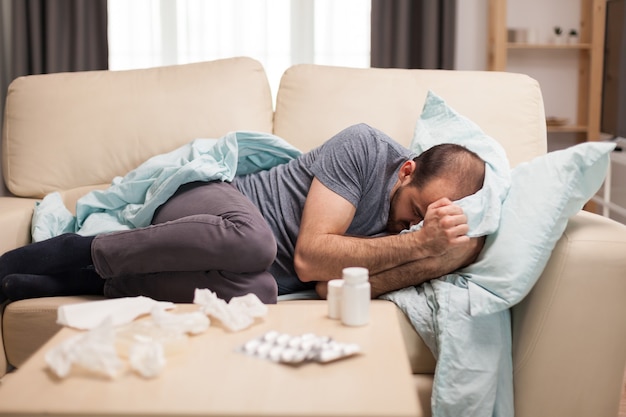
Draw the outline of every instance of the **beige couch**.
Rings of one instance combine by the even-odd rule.
[[[153,155],[169,151],[197,137],[219,137],[232,130],[255,130],[275,133],[306,152],[349,125],[363,121],[384,131],[407,146],[428,89],[432,89],[458,111],[478,123],[486,132],[502,143],[513,166],[546,152],[546,130],[541,92],[538,83],[527,76],[507,73],[418,70],[354,69],[301,65],[287,70],[281,82],[274,111],[269,86],[262,65],[251,59],[237,58],[212,62],[124,72],[94,72],[33,76],[16,79],[9,87],[3,133],[2,164],[5,184],[15,197],[0,197],[0,253],[29,243],[29,225],[35,201],[51,191],[60,191],[70,209],[77,198],[93,188],[105,187],[114,176],[122,175]],[[556,416],[616,417],[626,354],[626,227],[594,214],[582,212],[572,218],[540,280],[526,299],[512,309],[516,417]],[[0,355],[0,376],[11,365],[17,367],[59,328],[55,323],[57,305],[83,300],[87,297],[60,297],[20,301],[5,306],[2,319],[2,350],[7,356]],[[436,361],[400,312],[419,397],[427,405]]]

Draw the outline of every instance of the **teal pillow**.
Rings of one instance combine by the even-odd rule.
[[[521,164],[511,170],[501,145],[484,133],[477,125],[458,113],[433,93],[429,92],[421,115],[416,125],[414,136],[410,146],[418,154],[439,143],[456,143],[467,147],[481,156],[486,162],[486,175],[483,190],[457,202],[464,210],[468,218],[471,236],[487,235],[485,246],[476,263],[455,273],[465,278],[470,295],[471,315],[489,314],[509,308],[521,300],[530,290],[541,274],[555,245],[565,229],[569,218],[580,210],[599,188],[605,177],[609,161],[609,155],[616,145],[604,142],[592,142],[580,144],[561,151],[552,152]]]
[[[509,163],[503,148],[498,142],[483,132],[478,125],[449,107],[442,98],[429,91],[426,98],[422,113],[416,124],[413,139],[409,147],[414,151],[419,154],[438,144],[445,143],[452,143],[464,146],[479,155],[485,162],[485,178],[483,188],[473,195],[455,202],[461,206],[468,217],[470,229],[469,235],[473,237],[485,235],[494,232],[498,227],[502,202],[506,195],[510,184],[510,174]]]

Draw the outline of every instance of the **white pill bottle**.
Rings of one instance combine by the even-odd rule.
[[[369,321],[369,316],[371,292],[369,280],[369,273],[368,269],[360,267],[349,267],[342,270],[343,280],[341,300],[341,320],[344,325],[351,326],[361,326],[366,325]]]

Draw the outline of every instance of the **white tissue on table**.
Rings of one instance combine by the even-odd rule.
[[[208,289],[196,289],[194,296],[194,303],[199,305],[202,312],[220,320],[229,330],[234,331],[243,330],[251,325],[256,317],[261,317],[267,314],[268,309],[255,294],[250,293],[244,296],[234,297],[228,303],[224,300],[217,297],[215,293]]]
[[[161,345],[165,356],[177,353],[183,350],[187,344],[188,338],[187,334],[199,334],[207,330],[210,324],[209,318],[200,311],[179,314],[169,313],[159,306],[155,306],[151,313],[151,319],[141,320],[126,324],[117,328],[117,342],[118,350],[122,356],[130,357],[134,344],[157,343]]]
[[[166,364],[165,351],[162,343],[154,341],[142,341],[132,344],[129,355],[129,362],[132,369],[136,371],[145,378],[153,378],[158,376],[164,368]]]
[[[158,305],[152,309],[151,314],[153,321],[161,328],[184,333],[199,334],[207,330],[210,324],[210,321],[206,314],[200,311],[188,313],[175,314],[167,312],[162,306]]]
[[[110,320],[107,320],[99,326],[87,332],[75,336],[58,345],[46,353],[45,358],[47,364],[58,377],[63,378],[68,375],[74,364],[86,370],[113,378],[123,369],[124,365],[117,353],[115,342],[115,330]]]
[[[93,301],[82,303],[65,305],[58,307],[58,314],[57,323],[66,326],[83,330],[92,329],[100,325],[105,319],[109,318],[113,326],[129,323],[138,317],[142,315],[150,313],[155,306],[159,306],[166,309],[174,308],[174,304],[170,302],[160,302],[144,296],[131,297]]]
[[[152,311],[151,320],[142,320],[115,327],[110,316],[99,326],[69,339],[47,352],[46,362],[56,375],[64,379],[75,365],[94,373],[114,378],[124,368],[124,364],[118,353],[128,357],[130,367],[144,377],[151,378],[158,376],[166,365],[166,353],[173,353],[180,351],[187,339],[187,333],[198,334],[206,330],[210,322],[207,316],[199,311],[190,313],[174,314],[167,312],[162,305],[155,305]]]
[[[188,334],[198,334],[207,330],[210,324],[209,315],[218,319],[231,331],[241,330],[251,325],[256,317],[267,315],[267,307],[253,294],[232,298],[229,304],[208,289],[196,289],[194,303],[199,305],[196,312],[176,314],[165,311],[176,306],[172,303],[156,301],[146,297],[132,297],[97,301],[61,306],[58,310],[58,323],[67,326],[89,331],[75,336],[56,346],[46,353],[45,358],[47,364],[57,376],[63,378],[67,376],[74,365],[94,373],[114,378],[127,366],[118,354],[127,358],[132,370],[147,378],[157,377],[165,367],[167,354],[180,352],[187,342]],[[132,321],[138,317],[151,312],[150,317],[144,320]]]

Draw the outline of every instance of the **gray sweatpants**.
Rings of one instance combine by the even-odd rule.
[[[92,255],[96,271],[105,281],[104,294],[109,297],[118,297],[144,295],[160,300],[179,302],[192,302],[195,288],[209,288],[225,300],[252,292],[265,303],[275,303],[277,298],[277,286],[275,280],[267,270],[274,261],[277,249],[275,239],[271,230],[256,207],[230,183],[218,182],[185,184],[155,213],[151,226],[97,236],[92,243]]]

